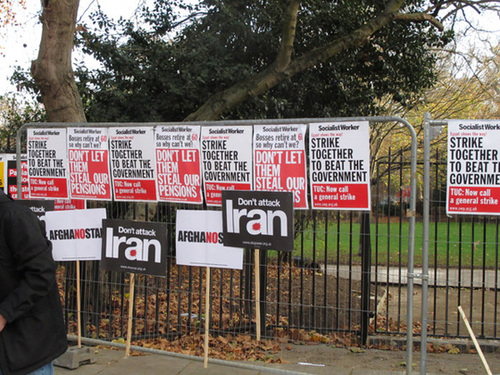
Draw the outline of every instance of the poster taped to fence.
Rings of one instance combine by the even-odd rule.
[[[101,260],[102,236],[102,220],[106,218],[106,208],[95,208],[97,209],[54,211],[47,211],[45,216],[47,237],[52,242],[54,260],[59,261],[94,260]]]
[[[294,200],[294,209],[308,209],[305,140],[307,125],[303,124],[281,124],[279,125],[254,125],[254,166],[255,190],[262,191],[273,191],[277,192],[284,191],[292,192]]]
[[[369,211],[371,206],[370,187],[370,172],[369,123],[364,121],[354,122],[316,123],[310,124],[310,139],[309,143],[310,165],[310,180],[312,196],[312,209],[341,210],[352,210]]]
[[[238,247],[223,246],[222,229],[222,212],[218,211],[177,210],[176,225],[176,264],[181,265],[237,269],[241,270],[243,267],[243,249]]]
[[[66,129],[61,129],[53,128],[49,129],[29,128],[27,132],[28,179],[29,191],[30,198],[68,198],[68,178],[67,167],[68,163],[66,151]]]
[[[117,127],[109,129],[111,168],[114,196],[116,201],[157,201],[156,186],[154,140],[153,127]]]
[[[17,183],[18,183],[17,174],[17,154],[4,154],[3,158],[4,158],[6,164],[5,167],[4,177],[5,179],[4,192],[10,195],[14,199],[18,199],[18,195],[17,192],[18,188]],[[28,165],[27,158],[26,154],[21,154],[21,183],[22,199],[29,199],[28,172]]]
[[[102,259],[100,265],[101,270],[137,273],[162,277],[166,276],[167,244],[167,224],[155,222],[142,222],[126,220],[108,219],[103,221]]]
[[[200,142],[200,126],[181,125],[183,126],[159,126],[155,128],[155,147],[156,157],[157,187],[159,200],[178,203],[203,204],[203,198],[201,188],[201,179]]]
[[[201,132],[201,141],[202,169],[206,204],[209,206],[221,206],[221,190],[252,190],[252,126],[203,126]]]
[[[447,199],[447,214],[500,215],[500,151],[499,147],[500,141],[500,120],[449,120],[448,125]]]
[[[68,154],[70,181],[70,198],[75,199],[102,200],[111,200],[112,198],[108,156],[108,132],[107,128],[68,128]]]

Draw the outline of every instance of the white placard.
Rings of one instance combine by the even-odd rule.
[[[53,254],[54,260],[59,261],[94,260],[101,260],[102,238],[102,220],[106,218],[106,210],[102,208],[95,209],[60,211],[48,211],[45,216],[47,237],[51,240],[53,247]]]
[[[176,259],[178,265],[200,266],[220,268],[243,269],[243,248],[227,247],[223,246],[222,241],[222,211],[177,210],[176,229]]]

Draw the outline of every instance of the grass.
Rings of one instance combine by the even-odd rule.
[[[430,224],[429,235],[429,266],[447,267],[482,267],[491,268],[500,267],[498,256],[497,225],[493,223],[468,223],[449,222],[441,222]],[[296,237],[293,255],[302,257],[321,263],[325,262],[346,264],[352,261],[355,265],[361,263],[361,257],[358,256],[360,223],[338,222],[329,224],[326,231],[324,222],[319,222],[314,230],[311,224],[300,234]],[[409,222],[387,222],[371,223],[372,264],[387,265],[407,265],[409,241]],[[420,266],[422,262],[423,226],[422,222],[417,222],[415,229],[415,266]]]

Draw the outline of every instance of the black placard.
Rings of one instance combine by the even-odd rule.
[[[288,192],[249,191],[223,190],[222,195],[223,221],[223,245],[228,246],[252,248],[270,250],[293,251],[294,241],[293,193]]]
[[[167,225],[163,223],[144,222],[110,219],[103,219],[102,257],[100,265],[102,270],[109,270],[121,272],[128,272],[159,276],[166,276],[167,236]]]

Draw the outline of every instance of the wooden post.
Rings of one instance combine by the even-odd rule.
[[[261,340],[261,326],[260,295],[260,250],[255,248],[255,288],[256,310],[256,340],[259,341]]]
[[[209,342],[209,330],[210,308],[210,277],[211,273],[210,271],[210,267],[206,267],[206,290],[205,313],[205,328],[204,351],[204,368],[208,368],[208,362]]]
[[[471,337],[475,347],[479,355],[483,365],[488,375],[492,375],[492,373],[482,351],[480,346],[471,327],[465,314],[461,306],[458,306],[458,309],[462,318]]]
[[[78,348],[82,348],[81,337],[82,337],[81,316],[81,291],[80,282],[81,278],[80,273],[80,261],[76,259],[76,277],[77,299],[77,333],[78,337],[77,340],[78,344]]]
[[[134,301],[135,279],[135,274],[131,272],[130,276],[129,291],[129,300],[128,317],[127,338],[126,345],[125,358],[128,358],[130,354],[131,341],[132,331],[132,325]]]

